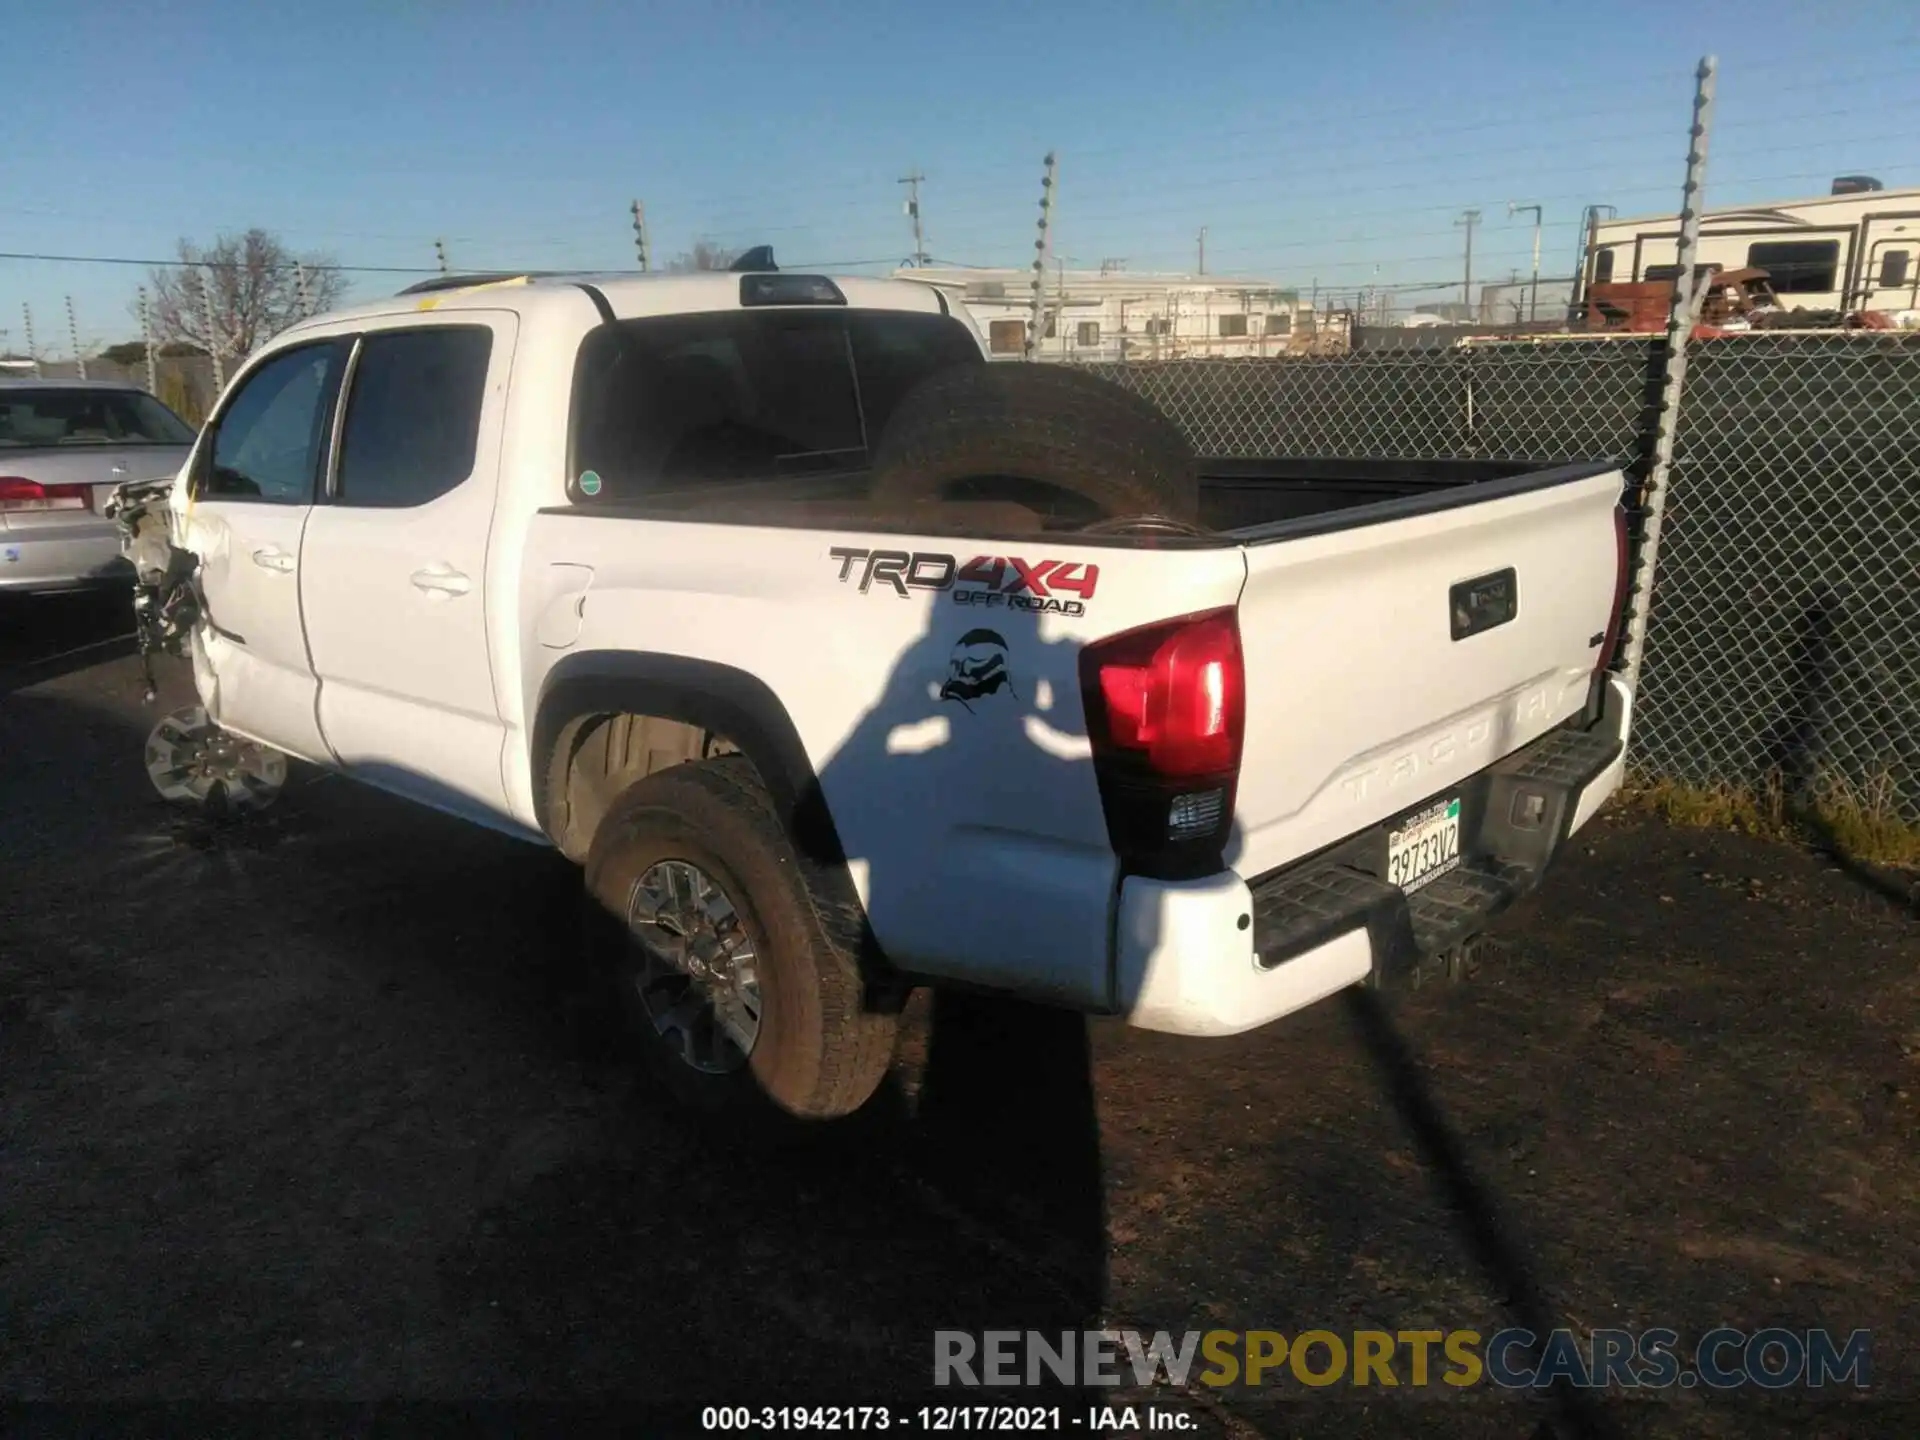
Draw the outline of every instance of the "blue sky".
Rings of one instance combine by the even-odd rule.
[[[1920,12],[1910,1],[1567,4],[1205,3],[739,4],[179,4],[146,8],[72,1],[11,7],[0,69],[10,123],[0,154],[0,251],[143,258],[172,255],[176,240],[258,225],[349,265],[430,267],[441,236],[456,267],[623,267],[633,263],[627,203],[645,199],[657,261],[701,237],[772,244],[783,263],[898,262],[912,247],[897,177],[921,169],[929,248],[938,259],[977,264],[1029,262],[1043,153],[1061,157],[1056,251],[1072,265],[1123,257],[1132,269],[1192,269],[1198,229],[1207,226],[1209,269],[1334,290],[1458,276],[1461,208],[1481,208],[1476,278],[1529,267],[1530,220],[1508,220],[1507,201],[1544,205],[1547,272],[1570,267],[1581,205],[1606,201],[1627,214],[1673,210],[1682,168],[1692,63],[1711,50],[1723,67],[1709,185],[1714,204],[1821,193],[1832,174],[1866,171],[1893,185],[1920,184]],[[66,350],[65,296],[72,296],[84,342],[127,337],[138,268],[0,260],[0,344],[21,348],[21,302],[32,304],[42,351]],[[390,293],[407,275],[356,276],[356,295]]]

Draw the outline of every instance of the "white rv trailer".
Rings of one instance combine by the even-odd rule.
[[[1821,311],[1920,309],[1920,188],[1888,190],[1869,177],[1851,176],[1835,180],[1832,194],[1812,198],[1702,211],[1698,262],[1733,269],[1756,266],[1770,272],[1773,287],[1785,307]],[[1670,279],[1677,267],[1678,215],[1599,220],[1595,227],[1584,273],[1587,284]]]

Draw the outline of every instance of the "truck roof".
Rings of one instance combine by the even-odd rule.
[[[578,307],[584,285],[600,292],[617,319],[742,308],[742,284],[759,275],[724,272],[669,273],[595,272],[532,273],[475,276],[463,285],[459,276],[446,282],[334,310],[297,323],[284,334],[347,320],[431,311],[501,309],[527,315],[548,307]],[[829,278],[852,308],[941,313],[952,309],[947,299],[931,286],[909,281],[780,271],[767,273],[787,280]]]

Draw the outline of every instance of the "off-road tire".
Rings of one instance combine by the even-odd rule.
[[[729,756],[671,767],[634,783],[615,800],[596,830],[585,865],[590,955],[602,980],[615,991],[642,1060],[676,1097],[695,1110],[738,1126],[743,1139],[787,1139],[858,1111],[878,1088],[892,1059],[898,1015],[870,1009],[857,957],[828,931],[819,902],[763,782],[745,756]],[[725,1074],[704,1074],[684,1062],[654,1028],[634,984],[640,966],[625,921],[634,886],[653,864],[678,859],[699,867],[725,890],[757,954],[762,1008],[760,1030],[744,1068]]]
[[[1003,362],[951,367],[922,381],[900,401],[874,449],[873,498],[890,505],[961,499],[1011,501],[1034,508],[1053,526],[1083,525],[1125,516],[1155,516],[1192,524],[1199,518],[1199,483],[1196,456],[1182,432],[1152,403],[1117,384],[1059,364]]]

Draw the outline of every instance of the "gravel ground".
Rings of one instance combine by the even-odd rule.
[[[818,1153],[743,1157],[687,1129],[634,1073],[576,964],[577,875],[552,855],[308,772],[269,815],[227,833],[185,822],[153,799],[140,768],[146,712],[116,599],[0,609],[0,1318],[0,1398],[357,1401],[880,1402],[924,1388],[936,1328],[1379,1329],[1670,1327],[1690,1338],[1720,1324],[1874,1330],[1872,1389],[1755,1399],[1676,1389],[1627,1397],[1303,1386],[1123,1395],[1222,1434],[1920,1434],[1920,1370],[1911,1343],[1920,1278],[1920,907],[1901,881],[1741,837],[1603,817],[1537,895],[1505,919],[1469,980],[1387,997],[1359,991],[1246,1037],[1196,1043],[1019,1007],[915,1003],[893,1081],[868,1118]]]

